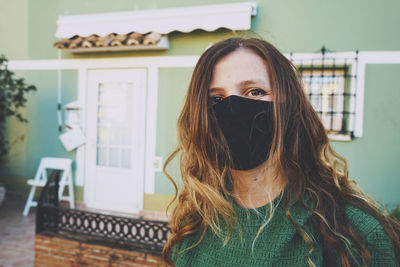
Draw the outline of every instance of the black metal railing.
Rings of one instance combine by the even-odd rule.
[[[324,46],[315,57],[293,60],[291,54],[291,60],[295,65],[302,78],[303,85],[306,96],[319,116],[328,133],[332,135],[346,135],[353,137],[355,125],[357,95],[356,95],[358,56],[358,51],[351,55],[336,57],[333,51],[328,51]]]
[[[36,214],[36,233],[51,232],[60,235],[69,235],[78,236],[108,243],[110,242],[137,247],[138,249],[158,254],[160,253],[170,234],[170,230],[168,222],[161,221],[140,219],[109,215],[63,207],[59,205],[58,193],[59,173],[53,173],[42,191],[39,198]]]
[[[41,192],[39,197],[38,202],[36,213],[36,233],[40,233],[50,229],[52,230],[56,230],[58,225],[58,217],[57,210],[59,206],[58,191],[59,187],[60,171],[53,171],[49,177],[47,182]]]

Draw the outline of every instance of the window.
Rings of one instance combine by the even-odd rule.
[[[311,58],[294,61],[302,77],[305,94],[320,117],[330,139],[333,140],[350,141],[353,136],[355,120],[356,86],[356,76],[354,75],[357,61],[356,58],[352,60],[347,58],[327,57],[323,54],[318,54]]]

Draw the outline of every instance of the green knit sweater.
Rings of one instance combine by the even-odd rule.
[[[172,258],[176,263],[176,267],[211,267],[215,266],[222,267],[231,267],[288,266],[292,267],[303,266],[309,266],[308,257],[309,246],[295,229],[285,214],[283,200],[279,197],[272,202],[277,207],[272,218],[259,234],[257,239],[253,241],[265,219],[269,217],[270,204],[256,209],[245,209],[232,202],[237,213],[239,223],[243,226],[242,239],[239,232],[239,227],[235,227],[232,237],[225,246],[221,238],[215,235],[209,228],[202,242],[197,246],[182,253],[177,253],[199,240],[200,233],[190,235],[175,247]],[[352,206],[347,206],[346,214],[349,221],[359,234],[362,239],[367,240],[366,245],[372,256],[372,263],[368,266],[379,266],[386,267],[397,266],[391,242],[378,221],[370,215]],[[311,219],[311,213],[303,209],[300,204],[294,204],[290,209],[292,218],[316,240],[316,244],[309,257],[316,266],[323,266],[322,248],[318,243],[319,235]],[[350,255],[351,266],[357,266],[357,257],[352,261]]]

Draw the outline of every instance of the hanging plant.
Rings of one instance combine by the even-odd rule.
[[[6,122],[8,118],[14,116],[18,121],[26,123],[28,120],[22,116],[19,110],[20,108],[25,107],[27,101],[26,94],[31,91],[36,91],[36,87],[32,85],[26,85],[24,78],[18,78],[14,77],[14,72],[10,71],[7,66],[8,61],[4,55],[1,55],[0,58],[0,158],[6,155],[8,151],[9,147],[9,143],[6,137]]]

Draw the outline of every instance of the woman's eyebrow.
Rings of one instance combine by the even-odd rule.
[[[219,87],[213,87],[209,89],[209,93],[220,92],[220,91],[224,91],[224,89]]]
[[[241,87],[244,87],[249,85],[253,85],[255,84],[260,85],[267,86],[266,81],[263,79],[259,79],[255,78],[257,79],[251,79],[242,81],[237,84]],[[216,87],[211,87],[209,88],[209,92],[221,91],[225,90],[221,87],[215,86]]]

